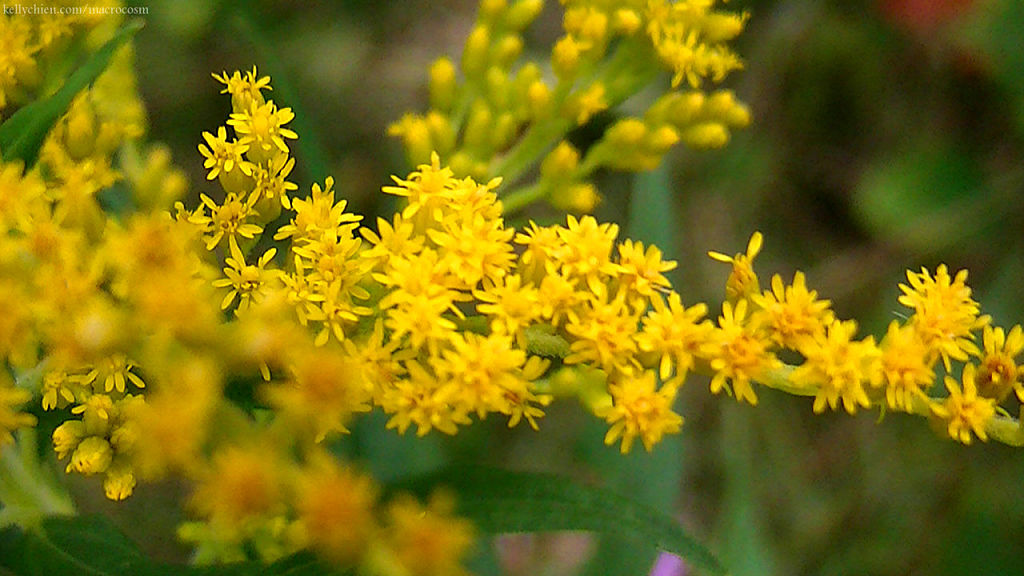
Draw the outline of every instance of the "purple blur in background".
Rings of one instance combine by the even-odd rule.
[[[659,555],[651,571],[649,576],[685,576],[687,572],[684,562],[680,557],[663,551]]]

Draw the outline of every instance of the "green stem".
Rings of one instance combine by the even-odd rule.
[[[530,127],[524,137],[507,154],[496,161],[492,168],[491,173],[496,176],[500,176],[507,182],[514,182],[539,160],[544,153],[567,134],[574,124],[565,118],[554,117]]]
[[[546,197],[549,192],[549,187],[539,182],[531,185],[514,189],[500,199],[503,207],[503,214],[508,215],[513,214],[529,205]]]
[[[505,155],[493,162],[491,173],[504,178],[506,182],[514,182],[541,158],[543,154],[569,133],[575,125],[572,120],[557,116],[558,112],[564,105],[579,79],[566,82],[559,82],[552,99],[552,105],[556,115],[529,128],[523,138]],[[584,85],[602,83],[605,87],[609,109],[617,107],[654,80],[660,70],[655,66],[638,66],[638,63],[648,62],[639,52],[645,49],[640,43],[626,41],[619,44],[611,58],[602,62],[593,71],[580,75],[585,78]],[[592,158],[588,155],[575,178],[585,178],[599,166],[599,158]],[[517,209],[543,197],[543,195],[524,195],[525,204],[517,205]]]
[[[74,515],[75,509],[69,495],[57,481],[40,466],[36,456],[35,437],[35,430],[21,430],[18,434],[18,441],[12,446],[5,447],[0,458],[0,501],[5,506],[0,515],[0,526],[15,523],[25,526],[35,525],[44,517],[56,515]]]
[[[986,424],[986,434],[992,439],[1007,445],[1017,447],[1024,447],[1024,408],[1020,419],[996,414]],[[792,382],[791,375],[796,367],[784,364],[781,368],[769,371],[757,381],[764,386],[799,396],[815,396],[818,392],[818,387],[799,385]],[[922,395],[916,399],[907,413],[926,418],[930,417],[932,413],[932,405],[937,402],[943,402],[943,398],[931,397]],[[885,406],[881,401],[871,407]],[[706,370],[696,370],[702,373],[713,374]]]

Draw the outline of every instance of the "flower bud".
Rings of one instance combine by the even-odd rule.
[[[68,154],[75,160],[82,160],[94,152],[96,140],[96,120],[90,105],[84,100],[79,100],[70,110],[67,119],[65,143]]]
[[[548,154],[542,162],[540,169],[542,178],[546,180],[561,181],[572,177],[578,167],[579,155],[578,151],[568,142],[563,140]]]
[[[567,80],[573,77],[576,73],[579,66],[582,48],[579,42],[570,36],[564,36],[557,41],[552,50],[551,60],[553,69],[557,77],[562,80]]]
[[[531,83],[527,91],[527,96],[531,117],[535,120],[543,119],[549,115],[551,111],[551,90],[544,81],[539,79]]]
[[[67,467],[68,471],[73,470],[86,476],[105,472],[112,461],[113,453],[109,442],[100,436],[91,436],[83,439],[72,455],[71,460]]]
[[[529,24],[535,20],[542,10],[544,5],[543,0],[520,0],[512,6],[506,11],[504,22],[506,27],[512,30],[520,31],[526,28]]]
[[[604,13],[596,10],[589,10],[581,22],[580,27],[579,36],[585,40],[596,45],[602,45],[607,41],[608,18]]]
[[[616,150],[629,151],[639,146],[647,133],[647,128],[645,124],[642,120],[635,118],[625,118],[617,122],[608,129],[604,138],[607,145],[614,153]]]
[[[432,150],[442,155],[446,155],[455,147],[456,141],[454,130],[448,117],[436,111],[432,111],[426,116],[425,121],[429,135]]]
[[[489,106],[482,101],[476,101],[469,114],[463,139],[465,147],[473,149],[481,149],[489,146],[490,138],[490,134],[492,129],[493,115]]]
[[[484,25],[477,25],[471,32],[466,41],[461,63],[463,74],[468,78],[479,78],[486,68],[488,63],[488,53],[491,41],[491,34],[489,28]]]
[[[648,133],[647,143],[652,152],[659,154],[663,154],[680,141],[680,136],[677,130],[669,125],[663,125]]]
[[[478,17],[481,22],[493,23],[502,17],[507,9],[507,0],[481,0],[479,7]]]
[[[635,10],[629,9],[617,9],[613,15],[611,23],[613,30],[627,36],[632,35],[638,31],[642,25],[642,20],[640,16]]]
[[[487,70],[486,81],[488,100],[496,109],[501,110],[507,109],[509,96],[509,79],[506,71],[496,66],[492,66]]]
[[[492,147],[496,150],[503,150],[509,146],[515,136],[517,124],[514,115],[508,112],[504,112],[497,117],[494,123],[491,140]]]
[[[429,73],[430,104],[432,108],[445,112],[449,112],[454,102],[457,85],[455,68],[450,59],[443,57],[436,60],[431,66]]]
[[[596,205],[600,202],[601,198],[595,187],[589,183],[579,183],[566,186],[556,187],[552,192],[550,199],[551,204],[560,210],[581,213],[587,213],[592,212]]]
[[[497,43],[494,48],[494,64],[505,69],[510,68],[523,51],[523,39],[518,35],[509,34],[502,37]]]
[[[727,129],[723,124],[716,122],[708,122],[694,125],[681,132],[681,136],[684,143],[693,148],[706,149],[719,148],[725,145],[729,139],[729,133]]]
[[[742,32],[748,14],[716,13],[708,13],[705,17],[702,25],[704,41],[708,43],[722,43],[733,39]]]
[[[83,423],[79,420],[68,420],[55,429],[52,436],[55,451],[58,459],[62,459],[74,451],[78,446],[85,434],[85,428]]]
[[[387,131],[389,135],[401,137],[409,160],[412,164],[417,165],[428,162],[433,148],[429,128],[425,119],[413,114],[406,114],[402,119],[389,126]]]
[[[120,501],[125,499],[131,495],[136,485],[136,479],[131,466],[123,463],[118,463],[111,466],[107,469],[103,484],[106,497],[111,500],[116,501]]]

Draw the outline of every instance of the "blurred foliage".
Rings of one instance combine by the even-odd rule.
[[[763,279],[800,269],[843,318],[860,318],[863,332],[879,335],[896,313],[898,288],[906,270],[946,263],[953,269],[968,268],[977,299],[1002,326],[1024,321],[1024,45],[1024,4],[1016,0],[733,0],[729,6],[752,14],[736,48],[748,66],[729,83],[750,106],[755,122],[719,152],[673,154],[656,174],[601,184],[608,197],[597,216],[619,221],[640,239],[667,242],[666,253],[682,263],[673,280],[689,301],[714,301],[729,270],[705,257],[706,250],[739,251],[753,230],[764,231],[767,243],[757,265]],[[757,409],[708,395],[706,383],[692,378],[682,393],[683,435],[648,454],[621,456],[573,408],[557,408],[541,425],[561,434],[534,435],[484,423],[456,439],[398,439],[378,421],[362,422],[346,448],[384,477],[395,474],[396,460],[425,472],[450,460],[473,459],[531,471],[555,471],[597,479],[659,507],[674,499],[682,521],[711,542],[735,574],[1024,574],[1024,499],[1020,495],[1024,461],[1014,449],[997,445],[959,446],[931,434],[917,419],[837,414],[812,416],[810,400],[765,393]],[[149,108],[152,135],[171,144],[178,163],[192,175],[193,193],[209,192],[195,145],[226,114],[210,72],[257,67],[274,78],[274,97],[293,107],[304,124],[294,126],[318,159],[300,148],[296,178],[305,189],[322,168],[334,176],[355,210],[370,216],[389,212],[378,191],[392,173],[407,173],[398,144],[384,138],[385,127],[407,109],[423,109],[427,64],[441,54],[457,54],[474,18],[475,2],[410,0],[233,3],[214,0],[152,1],[147,27],[137,37],[140,88]],[[584,542],[551,548],[580,558],[568,562],[534,550],[530,567],[522,568],[522,547],[504,542],[498,554],[510,574],[641,574],[651,558],[634,559],[628,543],[611,543],[589,570],[580,563],[595,549]],[[560,16],[556,2],[551,2],[528,42],[544,52]],[[480,561],[481,573],[493,573],[494,557]]]

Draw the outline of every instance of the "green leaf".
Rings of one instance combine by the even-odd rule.
[[[678,497],[686,461],[684,443],[685,435],[675,435],[664,438],[651,452],[636,450],[623,456],[615,446],[609,446],[604,443],[607,424],[594,418],[585,422],[574,452],[579,461],[601,478],[607,487],[620,494],[628,494],[631,499],[647,506],[658,507],[674,502]],[[582,576],[635,575],[646,574],[657,559],[655,548],[641,550],[634,538],[619,534],[604,534],[599,540],[597,552],[588,562]]]
[[[22,534],[12,530],[5,533],[0,544],[0,566],[22,576],[61,574],[96,575],[114,575],[134,573],[142,569],[147,562],[137,547],[122,534],[107,520],[100,516],[79,516],[75,517],[52,517],[43,521],[41,529],[34,529]]]
[[[602,488],[581,484],[571,479],[553,475],[488,469],[459,467],[404,483],[401,487],[425,495],[436,487],[448,487],[457,493],[458,513],[473,521],[480,530],[492,534],[509,533],[562,531],[586,531],[627,536],[641,546],[666,551],[682,557],[693,567],[717,575],[726,575],[726,570],[711,552],[692,537],[669,515]]]
[[[23,531],[13,527],[0,531],[0,575],[35,576],[49,576],[57,574],[74,574],[78,576],[319,576],[352,574],[334,572],[310,552],[302,552],[289,556],[269,565],[257,562],[248,562],[209,566],[176,565],[153,561],[149,558],[104,516],[84,516],[52,517],[43,521],[41,529]]]
[[[0,126],[0,153],[5,161],[9,162],[18,159],[23,160],[27,169],[35,163],[41,146],[47,134],[70,106],[75,96],[90,85],[107,67],[116,50],[129,40],[144,25],[140,19],[128,22],[105,44],[86,61],[84,65],[71,74],[60,89],[48,98],[30,103],[17,111]]]
[[[630,238],[659,246],[664,252],[670,252],[674,249],[678,224],[675,206],[673,202],[673,186],[671,180],[670,167],[664,160],[658,167],[651,171],[637,173],[634,179],[627,229]]]

